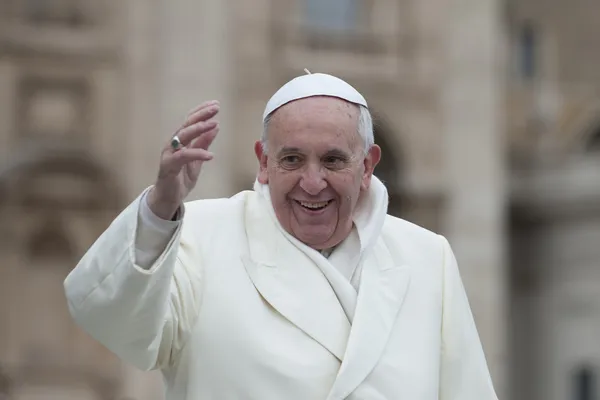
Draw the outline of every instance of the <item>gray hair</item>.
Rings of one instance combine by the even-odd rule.
[[[374,131],[371,113],[367,107],[359,105],[360,112],[358,122],[358,133],[363,141],[364,149],[365,155],[374,144]],[[268,152],[268,135],[267,137],[268,126],[274,113],[270,113],[265,119],[263,125],[263,129],[261,137],[261,144],[264,152]]]

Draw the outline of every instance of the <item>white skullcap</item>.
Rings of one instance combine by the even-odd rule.
[[[292,101],[304,98],[316,96],[325,96],[336,97],[358,105],[368,107],[366,100],[356,89],[346,82],[341,79],[328,74],[318,73],[309,73],[293,79],[280,88],[271,98],[267,104],[263,114],[263,123],[268,115],[282,106]]]

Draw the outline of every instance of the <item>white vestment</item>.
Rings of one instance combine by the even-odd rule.
[[[253,189],[264,198],[265,204],[272,220],[282,234],[296,247],[314,261],[330,284],[350,322],[352,323],[355,311],[362,269],[361,258],[365,251],[372,246],[380,235],[386,216],[388,204],[388,192],[382,182],[374,176],[369,191],[359,198],[353,219],[354,225],[350,235],[325,258],[321,253],[303,244],[283,229],[277,220],[271,201],[268,185],[263,185],[256,181]]]
[[[71,314],[83,329],[124,360],[144,370],[159,368],[164,375],[168,400],[230,399],[349,400],[496,400],[487,365],[453,253],[446,239],[401,219],[385,215],[387,194],[378,180],[359,206],[353,234],[326,258],[285,233],[276,220],[266,188],[256,184],[254,191],[244,191],[229,199],[203,200],[187,203],[182,211],[183,223],[173,223],[173,233],[157,257],[149,256],[135,244],[148,234],[147,228],[137,229],[143,210],[144,194],[127,207],[94,244],[64,282]],[[151,265],[140,265],[140,259],[151,260]]]

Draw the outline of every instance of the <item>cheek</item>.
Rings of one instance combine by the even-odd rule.
[[[269,179],[271,191],[275,196],[279,203],[287,201],[287,197],[293,190],[297,184],[299,180],[299,174],[293,172],[287,171],[282,171],[277,168],[274,168],[269,171]]]
[[[336,174],[329,177],[329,182],[334,191],[343,199],[347,201],[354,198],[360,189],[362,181],[362,175],[357,175],[355,171],[349,171],[348,173],[340,174]]]

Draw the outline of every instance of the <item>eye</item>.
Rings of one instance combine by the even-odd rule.
[[[282,157],[280,160],[280,164],[284,165],[283,166],[288,168],[296,166],[300,164],[302,160],[300,156],[296,155],[289,155]]]
[[[323,159],[324,164],[329,168],[340,168],[344,166],[346,160],[340,157],[336,156],[328,156]]]
[[[295,155],[288,155],[290,156],[286,156],[281,160],[284,162],[288,163],[292,163],[299,162],[301,158]]]

